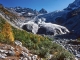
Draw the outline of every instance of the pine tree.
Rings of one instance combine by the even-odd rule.
[[[13,34],[12,29],[9,23],[5,22],[4,27],[3,25],[2,33],[5,38],[6,39],[7,39],[13,42],[14,41],[14,37]]]

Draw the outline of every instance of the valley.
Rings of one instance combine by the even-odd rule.
[[[62,10],[57,11],[49,12],[43,8],[42,9],[38,11],[35,9],[19,7],[6,7],[1,4],[0,5],[0,59],[3,60],[10,60],[8,59],[15,60],[62,60],[66,59],[73,60],[80,60],[80,0],[75,0],[74,2],[70,4]],[[9,49],[5,48],[8,47]],[[17,51],[18,51],[20,52],[16,52]],[[16,54],[18,53],[18,55]],[[12,48],[9,48],[10,47]],[[22,50],[19,50],[20,49]]]

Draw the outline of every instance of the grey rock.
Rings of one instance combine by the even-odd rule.
[[[28,57],[28,53],[26,53],[22,51],[21,53],[23,56],[24,57]]]
[[[22,46],[22,43],[20,41],[16,40],[15,43],[16,45],[21,46]]]
[[[1,55],[6,57],[7,55],[4,53]]]
[[[77,55],[77,51],[75,49],[73,52],[74,55]]]
[[[21,47],[22,49],[25,53],[29,53],[29,50],[25,47]]]
[[[1,54],[2,53],[5,53],[6,51],[7,50],[0,49]]]
[[[38,59],[37,58],[37,55],[33,55],[32,58],[34,60]]]
[[[13,50],[14,51],[10,51],[12,50],[8,51],[8,53],[10,56],[14,56],[15,55],[15,51]]]
[[[0,54],[0,58],[6,58],[4,55]]]
[[[23,60],[28,60],[28,58],[23,58]]]
[[[28,58],[29,60],[33,60],[32,59],[29,55]]]

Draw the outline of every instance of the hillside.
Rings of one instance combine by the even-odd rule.
[[[13,54],[13,55],[10,55],[10,53],[7,54],[7,53],[4,52],[4,54],[6,54],[7,56],[4,58],[3,57],[0,57],[0,59],[4,60],[3,59],[6,60],[7,58],[10,57],[9,59],[13,59],[11,57],[15,58],[15,57],[18,58],[18,59],[15,59],[18,60],[20,58],[21,60],[23,60],[23,59],[21,59],[21,58],[24,58],[24,55],[22,55],[20,52],[21,52],[22,50],[19,52],[17,53],[16,51],[18,51],[19,50],[19,48],[16,48],[15,42],[16,42],[16,40],[21,42],[24,47],[25,46],[30,51],[30,53],[28,52],[29,55],[31,53],[31,54],[38,55],[39,58],[42,58],[42,60],[47,60],[48,59],[48,60],[64,60],[66,58],[70,59],[70,60],[75,60],[75,57],[69,52],[54,42],[54,41],[46,37],[44,37],[36,34],[33,34],[25,31],[25,30],[20,30],[20,29],[18,29],[14,25],[12,25],[13,24],[12,21],[16,20],[13,18],[15,16],[13,13],[11,13],[4,8],[1,7],[0,9],[1,14],[3,13],[4,15],[2,15],[0,16],[0,47],[2,46],[2,48],[0,48],[0,49],[2,49],[2,51],[6,49],[3,49],[4,46],[5,45],[5,47],[7,47],[7,44],[14,47],[14,50],[13,51],[16,52],[16,53]],[[8,19],[6,19],[6,18],[4,19],[2,16],[5,16],[5,15],[8,16],[8,18],[12,18],[8,20]],[[28,59],[29,58],[29,56],[25,56],[25,57],[27,60],[32,60],[32,59]],[[0,52],[1,56],[3,56],[3,52],[2,53]],[[37,59],[39,60],[41,60],[41,59],[38,59],[38,58],[37,59],[33,59],[33,60],[37,60]],[[19,55],[15,55],[19,53]],[[17,42],[17,45],[19,42]],[[20,49],[23,47],[20,47]],[[18,49],[18,50],[16,50],[16,49]],[[14,51],[15,49],[16,51]],[[7,13],[4,13],[7,12]],[[12,53],[12,51],[11,52]],[[6,20],[5,19],[6,19]],[[11,23],[12,23],[12,24]],[[18,46],[19,47],[19,46]],[[11,50],[11,49],[10,49]],[[1,51],[1,50],[0,50]],[[20,55],[21,55],[21,56]]]
[[[65,57],[73,56],[69,52],[66,52],[66,50],[63,49],[63,48],[55,43],[52,43],[52,41],[46,37],[43,37],[39,35],[34,35],[35,34],[29,33],[23,30],[22,31],[18,29],[16,29],[17,28],[11,27],[12,28],[12,31],[14,36],[14,41],[11,41],[11,39],[7,39],[10,38],[10,36],[6,38],[6,37],[4,37],[2,33],[0,33],[1,38],[0,38],[0,43],[4,43],[4,44],[10,44],[10,45],[14,44],[14,42],[15,40],[17,40],[22,42],[23,46],[27,47],[31,51],[31,53],[36,54],[43,58],[46,57],[47,58],[48,56],[46,56],[46,54],[52,54],[52,55],[55,55],[55,58],[58,59],[59,57],[57,58],[56,56],[62,53],[63,54],[63,52],[65,52],[65,54],[69,54],[69,56],[67,55]],[[6,22],[4,19],[1,18],[0,16],[0,21],[1,23],[0,23],[0,30],[1,30],[1,32],[2,32],[3,29]],[[6,30],[7,26],[5,27]],[[55,55],[55,52],[56,52],[56,55]],[[7,30],[6,32],[8,32]],[[8,23],[7,23],[8,24]],[[4,31],[3,32],[4,32]],[[7,35],[6,35],[7,36]],[[54,57],[53,58],[54,58]],[[63,59],[63,58],[62,59]]]

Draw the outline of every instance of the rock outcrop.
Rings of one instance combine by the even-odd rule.
[[[5,44],[1,44],[0,42],[0,60],[38,60],[39,59],[40,60],[37,55],[31,54],[29,50],[25,47],[23,47],[21,42],[19,41],[15,41],[15,45],[13,46]]]

